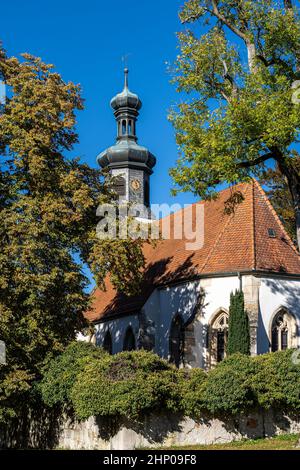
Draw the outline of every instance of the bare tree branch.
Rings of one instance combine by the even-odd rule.
[[[190,16],[186,17],[182,20],[181,19],[181,24],[183,24],[193,22],[199,19],[199,16],[195,14],[191,14]]]
[[[240,38],[243,39],[246,45],[248,53],[248,61],[249,67],[252,72],[256,70],[255,64],[256,56],[256,48],[254,42],[250,40],[247,34],[238,28],[234,25],[219,11],[216,0],[211,0],[212,4],[212,10],[208,9],[206,11],[213,15],[218,19]],[[247,28],[247,24],[245,21],[244,24],[245,28]]]
[[[234,98],[236,98],[238,93],[238,88],[232,76],[229,74],[227,64],[225,60],[223,59],[221,59],[222,65],[223,63],[224,71],[223,78],[229,82],[231,84],[232,88],[232,93]]]
[[[221,14],[218,8],[217,3],[215,0],[211,0],[212,4],[212,10],[207,9],[207,11],[213,15],[226,25],[233,32],[245,41],[247,40],[247,37],[243,32],[228,21],[225,16]]]
[[[223,98],[230,104],[231,102],[230,98],[225,92],[222,88],[221,84],[216,82],[216,81],[205,80],[206,85],[207,85],[213,89],[216,91],[214,92],[220,93]]]
[[[266,161],[273,158],[276,159],[278,158],[278,155],[273,151],[270,152],[265,154],[251,161],[247,161],[238,163],[237,166],[240,168],[250,168]]]
[[[292,0],[284,0],[284,7],[287,9],[292,9],[293,7]]]

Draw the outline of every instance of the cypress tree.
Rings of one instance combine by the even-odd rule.
[[[248,355],[250,354],[250,341],[249,322],[247,313],[244,307],[244,294],[240,291],[236,291],[235,293],[231,293],[230,301],[229,320],[228,340],[227,347],[227,354],[230,355],[236,353],[240,353]]]

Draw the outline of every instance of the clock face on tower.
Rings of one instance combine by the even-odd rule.
[[[131,181],[131,187],[134,191],[138,191],[139,190],[141,186],[139,181],[136,179],[135,179]]]

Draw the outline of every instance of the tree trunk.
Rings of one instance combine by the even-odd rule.
[[[298,249],[300,252],[300,210],[298,207],[298,210],[296,212],[296,225],[297,237]]]
[[[291,9],[293,8],[292,1],[293,0],[284,0],[284,7],[287,9]]]
[[[246,46],[247,44],[248,59],[249,69],[250,67],[250,72],[255,72],[256,70],[256,49],[255,44],[250,42],[251,41],[247,41]]]
[[[284,4],[285,10],[289,11],[293,11],[293,1],[291,0],[284,0]],[[300,51],[296,52],[296,71],[299,72],[300,72],[300,56],[299,52]]]
[[[282,157],[277,160],[279,169],[285,178],[286,178],[293,201],[294,206],[296,226],[297,238],[298,249],[300,252],[300,176],[296,169],[289,165],[287,163],[284,157]]]

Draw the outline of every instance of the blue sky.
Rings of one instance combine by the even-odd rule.
[[[85,110],[79,113],[77,126],[80,142],[76,147],[74,153],[91,166],[96,166],[96,157],[98,153],[115,142],[115,122],[109,103],[112,96],[121,90],[123,85],[123,66],[121,58],[125,54],[129,54],[128,64],[130,71],[129,83],[131,90],[139,94],[143,103],[138,125],[139,142],[149,148],[157,156],[157,163],[151,183],[151,203],[174,202],[186,203],[193,202],[193,197],[189,194],[181,194],[175,198],[171,198],[170,191],[172,183],[167,170],[176,163],[177,153],[173,128],[167,120],[168,108],[180,99],[169,79],[166,62],[173,62],[178,52],[176,33],[181,27],[178,17],[178,10],[185,0],[134,0],[128,1],[114,0],[109,2],[100,0],[87,0],[83,2],[67,0],[42,2],[35,0],[15,0],[11,2],[3,2],[1,6],[1,17],[6,20],[1,22],[1,37],[3,44],[9,55],[19,56],[24,51],[40,57],[46,62],[53,63],[65,80],[81,84],[83,96],[85,100]]]

